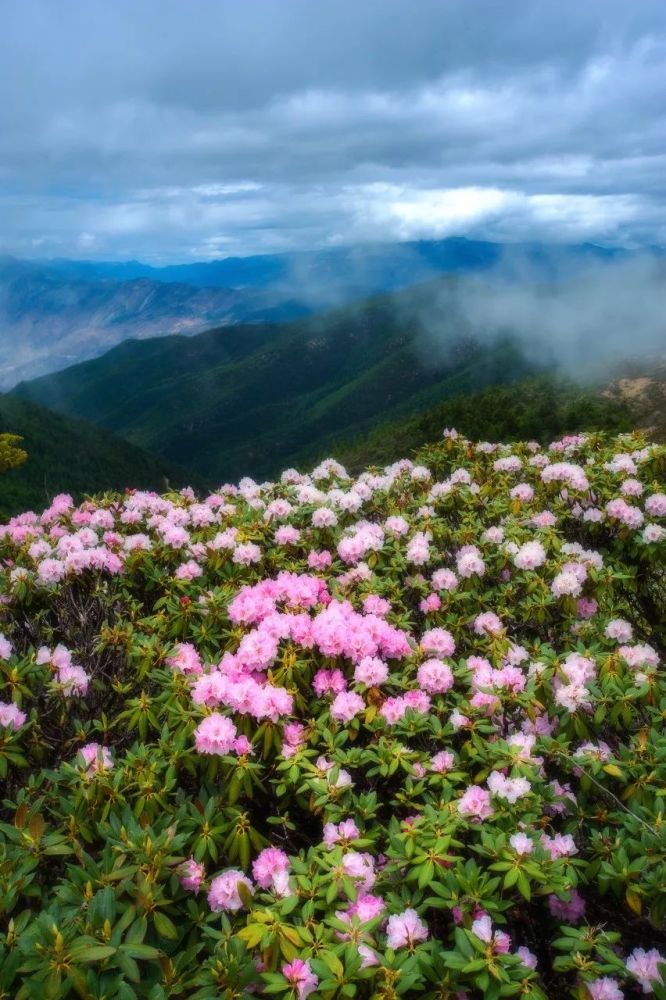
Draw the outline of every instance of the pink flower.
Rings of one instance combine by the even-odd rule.
[[[464,546],[458,553],[456,557],[456,562],[459,575],[465,578],[469,578],[474,575],[483,576],[485,573],[485,564],[478,549],[474,546]]]
[[[531,570],[536,569],[544,564],[546,560],[546,553],[542,544],[537,541],[532,541],[524,544],[519,548],[514,557],[514,563],[518,569]]]
[[[655,949],[646,951],[642,948],[635,948],[626,961],[626,968],[639,982],[645,994],[653,992],[652,984],[664,985],[663,973],[658,967],[666,964],[666,958]]]
[[[409,532],[409,524],[402,516],[390,516],[385,522],[385,529],[391,534],[397,536],[401,536]]]
[[[0,660],[8,660],[12,653],[12,646],[9,640],[0,632]]]
[[[340,911],[336,911],[336,916],[346,922],[351,922],[351,918],[356,917],[359,924],[363,924],[375,919],[382,914],[385,908],[384,900],[380,897],[367,893],[358,896],[357,900],[351,904],[346,912]]]
[[[318,508],[313,513],[311,521],[314,527],[321,528],[335,527],[337,525],[338,521],[336,514],[331,510],[327,508]]]
[[[256,544],[248,542],[249,543],[242,543],[236,546],[233,552],[232,559],[234,563],[247,566],[253,563],[258,563],[261,559],[261,549]]]
[[[534,489],[527,483],[521,483],[510,490],[510,497],[513,499],[517,499],[522,502],[526,502],[532,500],[534,496]]]
[[[431,537],[430,532],[418,532],[411,540],[408,545],[406,553],[407,561],[416,565],[423,565],[429,561],[430,557],[430,551],[429,544]]]
[[[529,949],[524,946],[517,948],[516,953],[525,967],[529,969],[536,969],[537,965],[537,958]]]
[[[198,893],[205,877],[205,868],[203,864],[196,862],[194,858],[190,857],[181,867],[181,873],[180,884],[186,890]]]
[[[214,878],[211,883],[208,894],[208,901],[211,909],[215,912],[226,911],[235,912],[241,909],[244,905],[238,890],[239,884],[243,884],[252,895],[254,890],[251,882],[242,871],[231,869]]]
[[[325,550],[317,552],[313,550],[309,552],[307,561],[310,569],[324,569],[331,565],[332,561],[332,557],[331,553]]]
[[[21,711],[16,704],[12,702],[8,703],[0,702],[0,726],[11,728],[17,731],[25,722],[27,717],[25,712]]]
[[[452,687],[454,682],[453,674],[449,666],[437,659],[429,659],[419,666],[417,674],[417,679],[420,686],[426,691],[432,694],[437,693],[444,693]]]
[[[594,616],[598,609],[598,604],[596,600],[583,597],[578,599],[577,604],[577,611],[580,618],[584,619],[588,619]]]
[[[512,778],[507,777],[500,771],[495,770],[491,772],[487,780],[488,787],[495,796],[505,800],[512,804],[529,793],[531,790],[531,783],[526,779],[522,777]]]
[[[438,591],[453,591],[458,585],[458,579],[454,573],[447,569],[441,569],[434,572],[431,579],[431,583],[434,589]]]
[[[339,842],[351,841],[360,838],[360,832],[354,821],[350,819],[341,822],[337,825],[329,822],[324,825],[323,836],[323,842],[330,847]]]
[[[493,932],[491,919],[489,915],[485,914],[474,919],[471,929],[472,933],[476,935],[480,940],[490,945],[495,953],[505,954],[509,951],[511,942],[509,936],[504,932],[498,930]]]
[[[624,995],[616,980],[609,977],[604,977],[585,984],[587,990],[593,1000],[623,1000]]]
[[[74,664],[69,664],[60,668],[57,673],[57,682],[62,686],[64,695],[73,695],[84,696],[87,692],[90,678],[83,668]]]
[[[202,673],[203,668],[201,659],[195,647],[190,643],[181,643],[176,646],[175,654],[167,658],[167,664],[173,669],[175,669],[186,675],[198,675]]]
[[[583,898],[576,889],[572,889],[570,893],[570,899],[568,902],[560,900],[556,895],[549,895],[548,900],[549,908],[552,915],[560,919],[572,922],[576,922],[582,918],[585,912],[586,905]]]
[[[431,770],[437,773],[445,773],[453,767],[455,762],[454,755],[448,751],[440,751],[432,757],[431,764]]]
[[[358,946],[358,951],[361,958],[361,969],[368,968],[379,964],[379,960],[377,956],[369,946],[359,943]]]
[[[551,585],[551,591],[557,597],[569,595],[576,596],[580,594],[582,587],[581,583],[577,576],[571,571],[561,571],[554,579]]]
[[[339,669],[331,670],[322,670],[317,671],[313,679],[312,686],[316,694],[320,697],[326,693],[339,693],[345,690],[346,686],[346,681],[343,674]]]
[[[342,866],[344,873],[351,878],[365,891],[371,889],[374,884],[376,877],[374,869],[374,859],[368,852],[349,851],[344,855]]]
[[[270,847],[262,850],[253,863],[252,868],[253,877],[259,886],[264,889],[273,889],[279,895],[289,895],[288,880],[289,858],[282,850]]]
[[[419,604],[419,608],[424,615],[438,611],[442,606],[440,596],[435,593],[431,593],[428,597],[421,600]]]
[[[307,961],[296,958],[291,962],[283,965],[281,971],[285,978],[296,992],[297,1000],[303,1000],[316,989],[319,981]]]
[[[203,570],[195,560],[189,560],[178,567],[175,573],[175,579],[190,581],[199,577],[203,574]]]
[[[389,601],[374,594],[369,594],[362,602],[363,609],[366,614],[376,615],[383,618],[392,609]]]
[[[480,614],[474,619],[473,626],[474,631],[479,635],[497,635],[501,633],[504,627],[499,617],[494,612],[485,612]]]
[[[358,714],[364,710],[366,706],[361,696],[353,692],[341,692],[335,698],[330,707],[331,717],[337,721],[343,723],[348,723]]]
[[[233,746],[233,750],[237,755],[242,756],[252,755],[253,751],[252,744],[246,735],[239,735],[234,741]]]
[[[555,860],[562,857],[566,857],[578,853],[573,837],[569,834],[556,834],[553,838],[543,832],[541,839],[541,845],[549,854],[551,859]]]
[[[658,493],[648,497],[645,502],[645,510],[648,515],[655,517],[666,517],[666,494]]]
[[[510,837],[509,842],[514,851],[519,855],[531,854],[534,847],[533,841],[525,834],[520,832]]]
[[[389,675],[389,669],[387,664],[379,658],[369,656],[364,658],[355,666],[354,673],[354,679],[356,683],[362,683],[368,686],[376,686],[386,681]]]
[[[481,821],[490,817],[493,812],[490,802],[490,793],[479,786],[473,785],[467,789],[458,801],[457,809],[460,815],[475,821]]]
[[[633,636],[633,629],[630,623],[621,619],[614,619],[609,621],[605,629],[605,634],[607,638],[613,639],[621,643],[626,643],[630,642]]]
[[[232,721],[219,713],[215,712],[205,718],[199,725],[195,731],[195,745],[198,752],[203,754],[224,755],[231,751],[237,735],[236,727]]]
[[[435,628],[425,632],[421,640],[421,648],[426,652],[430,652],[443,657],[452,656],[456,648],[454,639],[450,632],[443,628]]]
[[[428,930],[426,924],[421,921],[416,911],[412,908],[408,908],[401,913],[389,917],[386,931],[388,947],[394,950],[404,947],[413,948],[415,944],[428,939]]]
[[[86,766],[86,773],[89,777],[98,772],[112,769],[113,763],[110,752],[108,748],[97,743],[92,742],[83,746],[79,751],[79,755]]]

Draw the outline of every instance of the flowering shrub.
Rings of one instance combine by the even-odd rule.
[[[288,469],[277,483],[227,485],[201,502],[189,490],[166,496],[134,492],[75,504],[63,495],[41,514],[25,513],[0,528],[0,771],[4,786],[0,832],[0,998],[234,999],[261,993],[279,997],[574,997],[608,1000],[645,993],[666,998],[666,733],[666,686],[661,668],[664,642],[665,449],[626,436],[576,435],[549,446],[475,444],[447,431],[444,440],[406,461],[352,478],[333,460],[304,475]]]

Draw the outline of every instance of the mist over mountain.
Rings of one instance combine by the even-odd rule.
[[[0,388],[8,389],[20,381],[42,375],[100,355],[123,340],[177,334],[192,335],[214,326],[238,323],[279,322],[361,300],[374,293],[401,289],[443,274],[477,274],[483,282],[489,277],[512,289],[561,282],[594,265],[601,274],[606,266],[646,257],[657,262],[662,257],[657,249],[641,255],[623,248],[592,245],[505,244],[459,238],[386,244],[364,244],[359,246],[215,260],[207,262],[157,267],[136,262],[54,261],[24,261],[0,257]],[[495,298],[487,296],[485,282],[469,301],[477,313],[481,294],[488,307],[470,320],[473,327],[485,327],[494,316]],[[510,295],[505,293],[500,310],[504,323],[512,324]],[[461,304],[463,314],[471,310]]]

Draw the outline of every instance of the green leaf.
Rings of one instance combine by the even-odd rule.
[[[166,938],[173,940],[177,939],[179,935],[176,927],[169,917],[157,910],[153,915],[153,920],[155,928],[160,936]]]
[[[116,952],[116,948],[109,945],[82,945],[77,948],[73,948],[70,953],[73,960],[78,963],[86,963],[105,960]]]

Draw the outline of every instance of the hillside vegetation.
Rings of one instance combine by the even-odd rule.
[[[488,385],[516,381],[535,369],[508,336],[487,344],[475,338],[454,305],[456,279],[441,279],[406,291],[369,300],[356,307],[342,309],[275,327],[237,327],[215,330],[194,338],[165,338],[144,343],[126,342],[103,357],[19,386],[16,393],[59,411],[100,424],[143,447],[217,481],[249,474],[261,478],[298,461],[315,447],[324,452],[333,440],[366,433],[376,423],[389,418],[402,418],[449,397],[474,392]]]
[[[182,485],[193,478],[166,461],[150,454],[103,429],[49,411],[29,401],[0,395],[0,433],[13,433],[22,436],[21,446],[29,455],[22,466],[0,473],[0,517],[4,518],[21,510],[40,509],[59,493],[70,493],[80,500],[84,495],[111,489],[122,490],[126,487],[162,490],[168,481],[173,486]]]
[[[470,438],[489,441],[532,440],[543,443],[567,432],[602,430],[616,432],[633,430],[637,422],[637,414],[630,402],[614,394],[607,396],[594,389],[548,375],[532,377],[510,385],[492,386],[474,394],[457,396],[440,402],[408,419],[387,421],[372,429],[368,434],[356,439],[341,439],[332,443],[331,450],[351,470],[359,470],[366,465],[383,465],[395,460],[401,455],[409,455],[436,437],[441,427],[454,427]],[[318,449],[312,457],[321,457]]]
[[[59,370],[79,361],[98,356],[129,337],[140,339],[173,333],[192,334],[216,325],[244,322],[279,321],[307,313],[307,308],[270,291],[226,288],[204,288],[140,278],[131,280],[77,279],[47,265],[0,256],[0,389],[8,389],[20,380]]]
[[[409,459],[353,477],[332,460],[303,475],[288,469],[276,482],[228,484],[205,498],[192,493],[101,495],[77,508],[68,496],[0,528],[0,995],[15,1000],[239,1000],[259,994],[283,1000],[501,1000],[619,1000],[644,994],[666,998],[665,628],[666,449],[635,435],[570,435],[551,443],[479,444],[439,427],[437,440]]]

